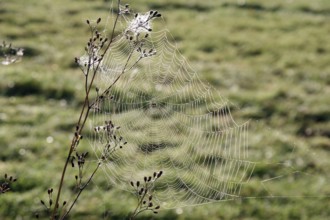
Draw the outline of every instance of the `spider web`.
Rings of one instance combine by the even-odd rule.
[[[257,156],[249,154],[248,133],[249,123],[236,123],[230,111],[230,102],[221,96],[218,91],[200,79],[198,74],[189,64],[179,51],[169,31],[163,28],[165,23],[155,25],[164,30],[151,32],[149,37],[144,39],[144,48],[153,49],[157,54],[141,59],[141,51],[138,52],[123,30],[114,41],[109,52],[104,58],[101,65],[96,84],[100,91],[104,91],[121,75],[120,79],[111,89],[108,96],[99,104],[90,121],[91,145],[96,155],[100,160],[104,147],[104,134],[95,132],[95,127],[102,126],[110,120],[116,126],[121,126],[116,132],[118,137],[122,136],[128,144],[112,152],[111,157],[101,166],[109,184],[127,191],[134,193],[129,182],[162,170],[164,174],[155,187],[155,198],[163,208],[174,208],[244,198],[265,198],[306,196],[320,197],[317,188],[305,194],[300,192],[304,186],[297,186],[292,183],[292,178],[308,178],[311,185],[319,182],[321,177],[302,172],[287,163],[294,158],[286,158],[279,162],[269,162],[269,167],[277,170],[282,169],[282,175],[269,176],[258,180],[261,188],[265,190],[263,194],[257,195],[250,192],[241,194],[242,188],[248,184],[256,168],[259,164]],[[292,195],[283,195],[276,185],[278,180],[287,181],[292,189]],[[119,22],[119,29],[125,30],[132,18],[128,16],[123,16]],[[111,30],[110,24],[103,32],[106,33]],[[277,135],[271,129],[268,135]],[[123,69],[127,70],[122,74]],[[294,151],[293,145],[292,156]]]
[[[95,127],[104,125],[105,121],[111,120],[114,124],[120,126],[117,136],[123,136],[128,143],[123,149],[116,150],[102,168],[110,183],[128,191],[132,190],[127,183],[141,176],[147,176],[156,171],[163,170],[164,176],[157,186],[157,199],[166,208],[199,204],[222,200],[232,199],[239,196],[242,185],[248,181],[254,168],[254,163],[248,160],[247,133],[249,123],[237,124],[232,118],[228,102],[224,99],[210,86],[201,81],[196,73],[185,59],[179,52],[175,44],[171,43],[173,39],[167,30],[152,32],[151,37],[145,39],[144,46],[157,51],[155,55],[143,59],[135,66],[136,61],[140,59],[140,53],[134,51],[128,62],[129,53],[134,49],[131,43],[124,34],[120,35],[113,44],[110,51],[103,60],[96,84],[100,91],[105,90],[121,73],[125,66],[131,67],[129,71],[125,72],[109,93],[109,97],[100,104],[94,114],[90,124],[92,132]],[[101,135],[95,131],[91,144],[97,156],[101,155],[103,147]]]

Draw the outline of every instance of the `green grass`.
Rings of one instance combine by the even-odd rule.
[[[330,59],[328,54],[330,50],[328,21],[330,16],[330,2],[325,0],[314,0],[286,1],[282,0],[266,1],[259,0],[249,1],[225,1],[143,0],[131,2],[131,7],[138,11],[156,9],[160,11],[179,49],[202,79],[216,88],[222,96],[230,100],[234,119],[240,123],[250,119],[249,134],[249,158],[258,163],[249,183],[241,189],[244,199],[162,211],[156,216],[160,219],[326,219],[330,217],[329,205],[330,159],[330,99]],[[0,196],[0,219],[31,219],[35,212],[41,210],[40,199],[46,199],[46,189],[51,186],[56,188],[68,145],[83,97],[83,76],[74,63],[74,57],[80,55],[89,36],[85,20],[101,17],[105,20],[110,4],[104,1],[89,1],[14,0],[0,2],[0,39],[26,49],[22,62],[0,67],[0,98],[0,176],[6,172],[17,177],[18,181],[13,187],[12,192]],[[86,191],[72,213],[72,219],[101,219],[107,216],[113,219],[123,219],[134,207],[134,198],[129,194],[109,185],[100,172],[91,187]],[[65,193],[66,200],[71,198],[72,181]],[[87,141],[82,143],[82,148],[89,149]],[[72,169],[67,176],[74,181]],[[137,138],[135,134],[126,134],[132,139]],[[154,29],[163,28],[159,22]],[[259,182],[280,176],[272,181]],[[133,85],[131,89],[138,89],[139,85]],[[139,129],[146,131],[142,123]],[[150,115],[155,119],[157,124],[157,115]]]

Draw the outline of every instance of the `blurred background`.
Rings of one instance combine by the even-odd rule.
[[[163,16],[167,28],[171,33],[180,52],[187,58],[202,80],[216,88],[220,94],[231,102],[233,118],[239,122],[250,121],[249,132],[249,150],[254,162],[258,162],[249,184],[242,193],[242,199],[162,211],[157,215],[144,216],[140,219],[330,219],[330,187],[330,48],[330,2],[326,0],[206,0],[202,1],[166,0],[121,1],[130,4],[134,11],[158,10]],[[100,16],[105,22],[112,2],[97,0],[56,0],[14,0],[8,1],[0,0],[0,40],[25,49],[23,59],[19,62],[0,67],[0,175],[7,173],[18,178],[11,192],[0,196],[0,219],[32,219],[36,212],[42,212],[40,199],[47,200],[47,188],[57,186],[66,152],[83,98],[83,75],[74,62],[74,57],[80,56],[89,37],[89,31],[85,19],[95,20]],[[131,195],[109,186],[103,191],[102,179],[97,179],[83,195],[69,219],[123,219],[134,207],[134,201]],[[70,195],[70,187],[65,191]],[[89,148],[87,142],[83,147]]]

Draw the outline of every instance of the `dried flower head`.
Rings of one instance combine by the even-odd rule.
[[[151,11],[144,14],[135,14],[134,18],[133,19],[130,23],[128,27],[125,32],[128,33],[132,33],[136,36],[144,32],[150,32],[152,31],[151,22],[153,19],[162,16],[156,11]]]
[[[160,172],[155,172],[154,171],[153,176],[144,176],[143,180],[144,180],[141,184],[141,182],[137,180],[135,184],[132,180],[129,184],[134,188],[135,192],[135,194],[138,200],[138,204],[135,210],[131,215],[131,219],[133,219],[140,213],[146,211],[151,211],[155,214],[157,214],[160,207],[159,205],[155,206],[153,202],[153,196],[154,184],[157,179],[163,174],[163,171],[158,171]]]
[[[6,173],[4,176],[4,179],[5,177],[4,182],[3,180],[1,184],[0,182],[0,194],[6,193],[6,192],[10,191],[11,187],[10,189],[11,182],[12,183],[17,181],[17,179],[11,176],[8,176]]]
[[[8,46],[4,40],[1,46],[0,44],[0,56],[2,59],[1,64],[6,65],[8,65],[12,63],[19,62],[24,54],[24,49],[22,48],[14,48],[10,43]]]

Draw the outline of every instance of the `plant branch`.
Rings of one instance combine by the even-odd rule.
[[[76,145],[78,144],[81,137],[80,135],[89,114],[90,107],[89,104],[89,96],[91,88],[100,65],[100,61],[94,70],[93,75],[88,88],[86,92],[86,94],[83,106],[77,123],[77,130],[74,137],[73,137],[65,163],[62,172],[59,186],[55,202],[55,205],[53,211],[51,215],[51,220],[55,220],[56,213],[58,209],[58,206],[62,189],[66,172],[72,153],[74,150]],[[103,54],[102,55],[102,59],[105,54],[106,54],[110,47],[114,39],[114,34],[119,16],[120,6],[120,0],[118,0],[118,10],[112,30],[110,41],[107,46]],[[82,125],[81,122],[82,118],[86,109],[87,106],[87,110],[85,114],[84,119]],[[90,68],[90,64],[88,67],[88,72]],[[88,84],[87,80],[87,76],[86,79],[86,83]]]
[[[60,219],[62,220],[69,214],[73,207],[76,203],[82,192],[89,184],[97,171],[99,168],[101,164],[101,162],[99,162],[96,167],[95,169],[91,175],[88,179],[86,183],[81,187],[79,187],[79,192],[78,192],[76,197],[72,203],[70,207],[66,212]]]
[[[141,201],[139,201],[137,206],[130,218],[130,220],[132,220],[142,211],[140,210],[139,210],[142,204],[142,202],[143,202],[146,195],[148,191],[146,190],[144,190],[144,193],[142,197],[138,199]],[[146,188],[147,190],[147,187]]]

